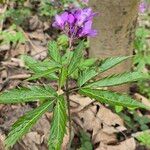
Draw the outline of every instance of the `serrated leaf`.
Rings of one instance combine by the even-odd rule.
[[[119,57],[112,57],[108,58],[103,61],[102,62],[102,63],[99,67],[99,72],[103,72],[106,71],[111,68],[115,66],[123,61],[124,61],[132,56],[121,56]]]
[[[85,86],[88,87],[103,87],[114,86],[124,84],[131,82],[138,81],[142,79],[145,79],[146,78],[144,74],[139,72],[128,72],[130,73],[126,73],[115,75],[109,76],[107,77],[92,83],[90,83],[87,85]]]
[[[115,105],[120,106],[134,108],[141,108],[150,109],[148,108],[144,105],[142,103],[138,102],[130,97],[126,95],[121,94],[112,92],[110,91],[95,89],[85,88],[81,88],[79,92],[84,95],[96,100],[97,101],[104,103],[111,104],[109,105],[117,106]]]
[[[43,100],[49,98],[55,97],[56,93],[55,92],[53,88],[52,90],[52,88],[48,86],[46,87],[41,87],[33,86],[29,88],[27,88],[13,89],[13,90],[0,94],[0,104],[4,104],[19,103],[27,102],[32,101]]]
[[[33,58],[29,56],[24,55],[23,57],[22,55],[22,58],[26,66],[30,68],[29,69],[33,71],[34,72],[39,72],[47,70],[48,68],[51,69],[49,68],[61,67],[60,64],[57,63],[53,61],[46,60],[42,62],[34,59],[35,58]]]
[[[62,57],[62,64],[64,65],[68,65],[70,62],[73,56],[73,51],[67,51]]]
[[[58,69],[59,68],[50,68],[52,69],[48,69],[44,71],[36,73],[36,74],[26,80],[29,80],[27,81],[34,80],[38,79],[42,77],[46,77],[52,73],[56,72]]]
[[[47,70],[49,67],[49,69],[52,68],[59,67],[57,68],[61,67],[60,64],[57,63],[53,61],[46,60],[42,62],[34,59],[32,57],[24,55],[23,57],[22,55],[22,58],[26,66],[35,73],[37,73],[37,74]],[[46,76],[45,77],[50,79],[57,80],[58,78],[55,73],[50,73],[52,74],[49,74]]]
[[[23,135],[27,133],[40,117],[52,106],[53,106],[54,100],[52,101],[47,101],[37,108],[33,110],[28,112],[17,121],[16,121],[12,127],[11,131],[8,135],[7,139],[5,141],[6,147],[12,147]]]
[[[67,67],[65,66],[63,66],[61,70],[59,81],[59,87],[62,88],[60,87],[64,86],[65,83],[67,78],[67,72],[68,74]]]
[[[81,41],[75,50],[72,58],[69,65],[68,69],[68,73],[69,75],[73,73],[78,67],[82,58],[82,52],[84,47],[84,43],[85,42]]]
[[[48,53],[51,58],[55,61],[59,63],[60,63],[61,59],[61,57],[57,43],[58,42],[52,41],[51,40],[48,44]]]
[[[80,75],[78,81],[78,85],[81,87],[83,85],[92,78],[96,76],[98,73],[94,70],[96,69],[90,69],[83,71]]]
[[[57,100],[56,107],[55,105],[53,116],[50,132],[49,145],[49,150],[59,150],[61,149],[61,145],[63,141],[63,138],[66,132],[67,116],[66,110],[67,110],[65,101],[63,97],[61,96],[59,96]]]

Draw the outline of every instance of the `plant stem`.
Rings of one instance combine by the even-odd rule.
[[[71,122],[71,116],[70,105],[69,92],[68,83],[69,85],[68,81],[68,77],[67,76],[66,85],[66,93],[67,103],[68,113],[69,127],[69,144],[71,141],[71,129],[72,131]]]

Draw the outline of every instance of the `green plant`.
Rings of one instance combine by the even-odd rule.
[[[131,112],[131,109],[128,113],[124,113],[122,112],[118,114],[122,117],[120,118],[123,118],[126,125],[128,127],[135,132],[136,131],[139,129],[140,130],[145,131],[143,130],[148,130],[149,128],[150,119],[146,116],[139,116],[139,115],[136,111],[132,110]]]
[[[134,64],[135,64],[137,69],[139,70],[143,70],[144,69],[146,65],[150,65],[150,51],[147,40],[146,40],[149,34],[150,34],[149,30],[144,28],[145,27],[140,27],[138,28],[137,29],[136,34],[135,45],[134,43],[135,47],[135,50],[136,54],[134,58]]]
[[[12,44],[21,43],[25,43],[26,39],[25,41],[25,37],[23,33],[18,29],[17,28],[15,25],[11,25],[13,26],[10,26],[8,30],[6,30],[0,31],[1,41],[0,40],[0,45],[7,44]]]
[[[79,150],[92,150],[93,148],[93,147],[89,134],[83,131],[80,131],[80,135],[81,147]]]
[[[135,46],[135,50],[136,54],[134,58],[134,63],[136,67],[135,70],[143,71],[148,66],[150,65],[150,49],[148,43],[147,38],[150,33],[149,30],[143,27],[139,27],[139,29],[138,27],[136,33]],[[145,95],[149,98],[150,98],[150,90],[149,83],[147,82],[140,81],[138,82],[138,86],[139,88],[141,93]]]
[[[55,80],[57,83],[57,88],[53,88],[53,87],[49,85],[41,86],[31,86],[26,88],[24,87],[5,92],[0,95],[0,103],[5,104],[13,104],[31,102],[35,101],[39,101],[40,106],[27,113],[16,122],[14,124],[8,136],[5,141],[6,147],[12,147],[24,134],[28,132],[31,128],[37,121],[45,112],[49,111],[53,112],[53,116],[51,124],[50,135],[48,143],[50,150],[57,150],[61,149],[61,145],[63,141],[63,138],[66,133],[67,121],[69,124],[69,136],[71,140],[72,125],[71,121],[70,102],[69,98],[72,93],[76,92],[82,95],[87,96],[101,103],[107,104],[114,107],[118,106],[135,109],[136,108],[148,109],[150,108],[141,103],[133,99],[126,94],[121,94],[107,90],[105,87],[115,86],[148,78],[148,75],[144,74],[140,72],[128,72],[120,74],[108,76],[104,78],[100,78],[100,75],[104,72],[114,67],[118,64],[130,58],[131,56],[114,57],[103,60],[87,58],[84,57],[83,53],[85,49],[85,42],[78,40],[79,44],[75,41],[80,38],[84,38],[88,36],[95,36],[97,32],[92,27],[92,18],[96,15],[91,8],[85,8],[83,9],[78,9],[62,13],[62,14],[56,16],[53,26],[63,31],[69,38],[64,40],[68,42],[68,48],[65,43],[66,49],[62,51],[63,48],[58,44],[61,40],[49,42],[48,47],[48,59],[41,61],[34,60],[32,57],[27,56],[23,56],[24,61],[27,67],[33,72],[32,76],[27,81],[37,80],[41,78],[47,78],[51,80]],[[72,80],[76,81],[74,88],[69,84]]]
[[[14,24],[19,25],[24,25],[25,22],[24,22],[29,16],[30,18],[31,13],[31,9],[28,7],[27,7],[24,5],[25,1],[26,0],[20,0],[22,1],[16,0],[14,0],[10,2],[11,4],[12,2],[12,6],[9,5],[9,2],[7,3],[5,3],[6,7],[6,9],[2,15],[0,16],[0,20],[3,20],[4,23],[6,20],[10,23],[10,25]]]
[[[145,131],[138,136],[136,136],[136,138],[140,143],[144,145],[148,148],[150,148],[150,133],[146,131]]]
[[[99,61],[98,58],[96,62],[91,59],[86,59],[83,57],[84,43],[83,41],[76,47],[74,51],[68,51],[68,55],[64,54],[62,55],[58,48],[57,42],[51,41],[49,44],[49,49],[48,53],[50,59],[43,61],[37,61],[28,56],[23,56],[26,65],[33,71],[33,75],[27,80],[36,80],[40,78],[55,78],[58,84],[58,89],[54,89],[50,86],[33,86],[26,88],[21,88],[2,93],[0,96],[0,103],[7,104],[11,104],[22,103],[26,102],[39,101],[41,105],[35,109],[27,113],[16,122],[13,126],[6,140],[6,146],[8,147],[12,146],[26,133],[27,133],[36,122],[45,112],[50,110],[53,111],[53,117],[51,125],[49,142],[49,149],[60,149],[63,138],[66,131],[66,125],[69,120],[70,124],[69,128],[71,133],[71,120],[69,102],[69,96],[72,92],[76,91],[82,95],[87,96],[101,103],[106,103],[112,106],[120,106],[130,108],[141,108],[148,109],[147,107],[128,96],[123,94],[115,93],[104,89],[104,87],[110,86],[114,86],[126,83],[143,79],[144,76],[143,73],[137,72],[131,72],[107,77],[102,79],[96,80],[96,76],[104,72],[120,63],[130,57],[125,56],[109,58],[105,60]],[[78,77],[76,87],[72,88],[69,87],[69,81],[71,80],[74,73],[78,73]],[[64,93],[60,92],[61,88]],[[68,107],[68,113],[66,112]]]

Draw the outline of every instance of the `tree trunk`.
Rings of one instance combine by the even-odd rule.
[[[132,55],[133,53],[133,45],[135,34],[135,30],[137,22],[139,0],[90,0],[90,6],[93,7],[94,11],[98,12],[99,14],[96,18],[94,23],[94,27],[98,30],[98,36],[90,39],[90,49],[89,53],[91,57],[98,57],[103,59],[112,56],[119,56]],[[124,72],[131,70],[132,63],[129,59],[127,61],[119,65],[105,74],[103,75],[105,76],[109,74],[113,74],[117,73]],[[124,91],[125,92],[129,90],[129,86],[125,85],[127,86],[120,86],[116,88],[112,88],[120,92]]]

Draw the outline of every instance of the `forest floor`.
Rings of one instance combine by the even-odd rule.
[[[107,106],[94,102],[90,99],[79,95],[75,93],[70,97],[71,101],[71,109],[73,124],[74,135],[72,149],[78,149],[80,145],[81,138],[83,138],[85,143],[91,140],[95,150],[149,150],[144,146],[140,145],[137,141],[135,137],[139,135],[142,131],[141,126],[143,125],[150,127],[150,121],[143,123],[137,122],[138,118],[145,117],[150,119],[150,112],[146,111],[137,110],[134,115],[129,113],[127,110],[123,112],[127,115],[121,114],[117,114]],[[35,14],[30,17],[26,26],[26,31],[20,27],[25,37],[25,43],[17,43],[13,45],[9,44],[0,45],[0,90],[1,92],[21,86],[27,86],[33,84],[51,84],[55,85],[55,83],[52,83],[43,79],[34,83],[24,80],[31,76],[31,72],[27,70],[20,56],[26,54],[27,54],[38,60],[44,60],[47,56],[47,42],[55,37],[54,31],[49,27],[50,23],[49,21],[41,21],[39,17]],[[23,139],[18,142],[11,150],[47,150],[47,144],[48,136],[52,114],[47,112],[37,123],[30,132],[25,135]],[[30,103],[14,105],[0,105],[0,150],[3,150],[2,146],[5,139],[12,124],[21,116],[26,112],[38,106],[38,103],[34,102],[35,103]],[[136,85],[134,85],[131,92],[133,97],[145,104],[150,106],[150,101],[147,96],[140,93]],[[139,22],[143,25],[150,29],[150,21],[143,19],[143,16],[140,16],[141,18]],[[68,136],[66,135],[64,139],[63,146],[62,150],[65,150],[68,143]],[[128,127],[124,120],[125,117],[133,120],[128,122],[130,124]],[[15,32],[13,29],[7,29],[11,33]],[[7,22],[3,22],[3,26],[7,26]],[[87,134],[81,135],[83,130]],[[90,140],[86,139],[85,136],[90,137]],[[146,67],[145,71],[149,71]],[[149,128],[146,132],[150,132]],[[129,127],[131,125],[133,128]]]

